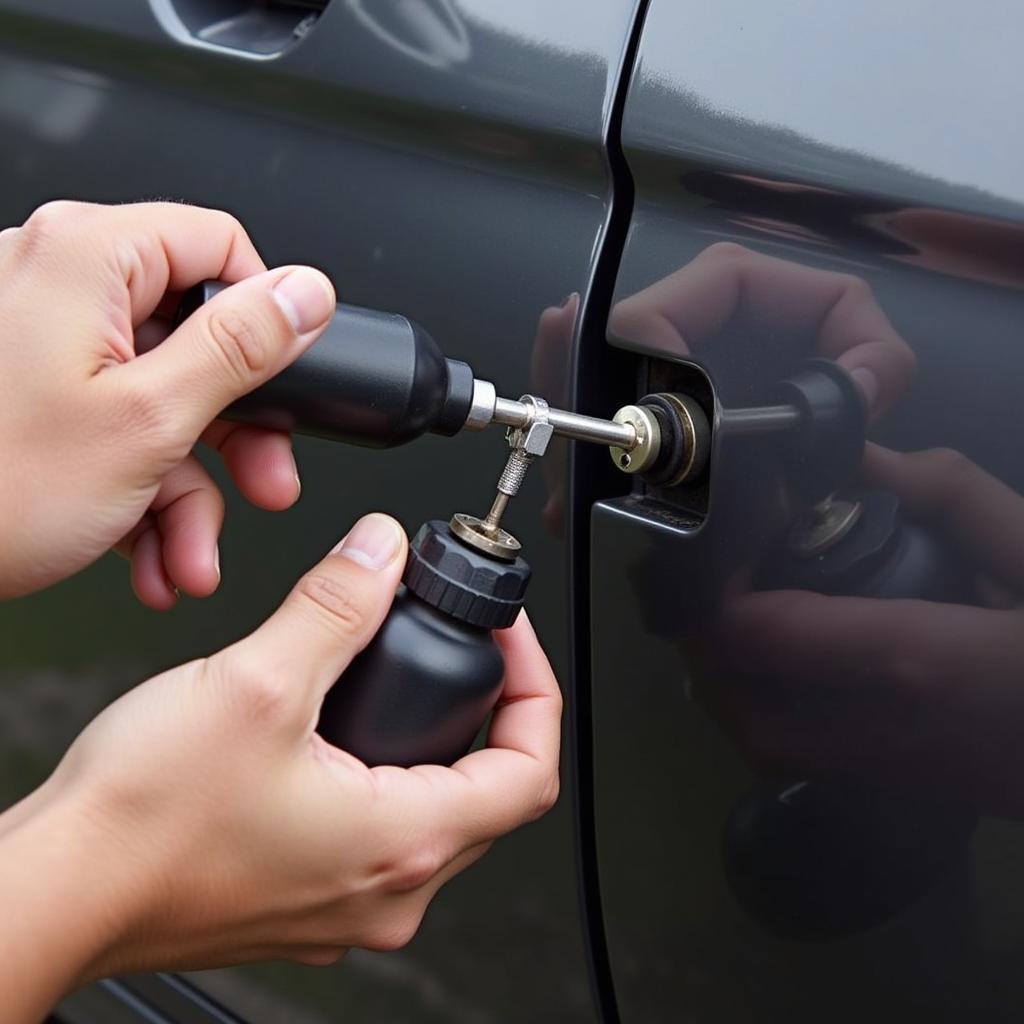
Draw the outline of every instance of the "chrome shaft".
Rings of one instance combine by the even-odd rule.
[[[547,412],[547,421],[555,434],[572,439],[621,448],[626,451],[631,451],[637,446],[637,433],[633,424],[623,424],[575,413],[570,411],[551,408]],[[522,428],[529,424],[534,414],[529,403],[497,397],[490,422],[501,424],[515,428]]]
[[[721,413],[721,430],[731,436],[744,436],[751,435],[760,436],[777,431],[788,431],[799,425],[802,419],[802,412],[795,405],[783,405],[727,409]]]

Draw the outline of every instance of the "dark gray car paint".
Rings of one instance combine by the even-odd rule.
[[[143,4],[3,2],[0,125],[10,160],[0,167],[4,219],[14,222],[56,192],[116,200],[160,193],[233,209],[251,226],[268,259],[317,261],[335,276],[346,298],[414,315],[480,372],[556,398],[573,393],[595,413],[608,394],[636,397],[683,353],[612,313],[611,343],[634,354],[624,363],[590,348],[570,364],[574,330],[550,315],[529,352],[539,311],[580,289],[584,320],[610,298],[588,292],[609,209],[602,145],[631,11],[521,4],[531,31],[493,26],[503,5],[465,4],[473,57],[436,66],[462,51],[442,30],[441,54],[390,53],[347,6],[336,2],[305,40],[271,63],[202,50],[168,34]],[[1024,157],[1020,140],[1022,17],[1010,4],[758,5],[739,0],[712,5],[652,0],[621,133],[637,196],[614,296],[617,304],[726,241],[797,267],[839,271],[864,282],[919,361],[916,383],[871,433],[897,450],[949,445],[1019,492],[1020,210]],[[694,701],[719,685],[706,663],[727,653],[715,635],[690,629],[718,608],[736,569],[778,541],[779,451],[769,442],[716,448],[706,520],[692,492],[605,500],[593,512],[591,622],[576,602],[577,643],[592,638],[596,821],[603,916],[618,1007],[624,1021],[925,1020],[1019,1020],[1024,919],[1019,883],[1020,828],[1005,807],[987,816],[970,846],[968,865],[886,926],[824,944],[780,940],[758,926],[736,903],[721,874],[721,823],[752,777],[732,742]],[[277,520],[233,505],[225,549],[225,594],[164,621],[133,608],[119,566],[105,565],[53,592],[4,608],[5,635],[18,637],[4,689],[12,797],[40,777],[75,730],[111,695],[158,667],[217,646],[259,620],[293,578],[368,504],[397,510],[406,523],[480,500],[479,477],[496,473],[494,441],[464,438],[381,455],[302,444],[306,491],[301,508]],[[251,1019],[589,1020],[573,895],[572,835],[564,801],[558,815],[504,845],[444,895],[410,950],[387,958],[358,953],[336,971],[239,971],[199,979]],[[689,352],[726,406],[761,401],[813,341],[753,308]],[[1012,802],[1013,793],[978,792],[976,751],[1014,734],[1018,718],[981,685],[972,748],[947,737],[944,774],[926,785],[886,746],[853,762],[848,745],[803,766],[938,796],[967,787],[980,805]],[[516,523],[549,583],[534,582],[534,612],[561,669],[565,662],[566,595],[561,543],[564,473],[557,453],[521,498]],[[601,475],[594,452],[574,463],[574,500],[613,495],[622,485]],[[782,764],[808,731],[790,730],[790,745],[752,737]],[[570,49],[561,19],[597,43]],[[765,691],[779,680],[756,664],[747,675]],[[586,544],[586,521],[574,507],[572,544]],[[717,247],[712,270],[744,255]],[[997,765],[1010,784],[1019,773],[1012,758]],[[708,298],[697,294],[686,310],[699,314]],[[909,670],[929,649],[910,647]]]
[[[950,560],[966,559],[972,573],[1000,578],[1008,593],[949,610],[934,602],[833,604],[827,630],[818,616],[801,631],[802,595],[778,593],[758,635],[729,627],[728,610],[750,587],[751,567],[782,544],[788,522],[777,501],[787,475],[776,440],[719,441],[713,453],[707,517],[688,493],[644,495],[600,503],[594,511],[592,619],[596,821],[601,892],[618,1009],[623,1021],[1018,1021],[1024,1006],[1023,832],[1020,823],[1023,670],[1012,619],[1022,583],[1012,575],[1023,537],[1020,392],[1024,369],[1024,162],[1021,10],[1006,4],[757,4],[736,0],[713,4],[653,0],[647,15],[623,123],[623,148],[637,188],[634,213],[617,283],[609,330],[610,343],[643,355],[643,381],[672,378],[672,360],[690,360],[709,376],[722,407],[760,404],[798,359],[831,344],[804,316],[813,298],[782,282],[807,269],[844,273],[862,311],[873,300],[917,357],[914,384],[870,430],[871,438],[903,452],[946,447],[964,456],[938,459],[938,491],[954,510],[928,522]],[[722,867],[723,823],[752,780],[750,759],[760,773],[859,782],[918,801],[966,799],[984,815],[963,859],[922,899],[882,926],[826,941],[782,939],[746,914],[727,884]],[[672,274],[682,338],[647,319],[625,300]],[[744,727],[716,725],[706,710],[738,691],[756,708]],[[965,458],[1002,482],[975,509],[985,525],[969,532],[961,524],[979,485]],[[751,284],[750,266],[771,267],[780,282],[768,295]],[[719,295],[740,263],[748,269],[729,304]],[[854,663],[862,683],[859,695],[841,687]],[[818,719],[803,717],[817,690]]]
[[[6,157],[0,164],[0,222],[17,224],[39,203],[57,196],[109,201],[169,197],[230,210],[244,221],[269,263],[314,262],[332,275],[345,301],[403,312],[425,325],[446,347],[512,396],[564,375],[573,340],[573,292],[587,296],[611,201],[602,140],[633,14],[632,3],[562,5],[554,18],[545,4],[506,6],[479,0],[457,5],[471,45],[463,60],[448,63],[410,58],[369,31],[350,5],[334,3],[307,38],[278,59],[265,62],[194,47],[166,33],[148,6],[129,2],[54,3],[0,3],[0,125]],[[162,617],[138,608],[129,592],[124,566],[111,559],[66,584],[3,608],[6,795],[10,800],[43,778],[73,734],[115,694],[157,670],[224,645],[264,618],[298,574],[332,545],[356,515],[372,507],[396,512],[410,530],[427,517],[483,509],[503,462],[501,435],[422,440],[410,448],[377,454],[304,441],[298,445],[305,492],[295,511],[271,517],[229,499],[222,593]],[[410,948],[390,956],[354,952],[336,969],[324,971],[277,965],[198,976],[197,982],[238,1014],[252,1020],[566,1021],[593,1019],[578,906],[571,804],[567,797],[554,814],[499,846],[474,870],[445,889]],[[530,607],[562,678],[566,678],[567,561],[556,515],[540,515],[549,498],[539,470],[509,515],[536,570]],[[534,341],[542,311],[568,302],[568,327],[537,356]]]

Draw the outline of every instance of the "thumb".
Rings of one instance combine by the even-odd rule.
[[[225,289],[199,308],[157,347],[125,365],[123,371],[136,375],[138,387],[160,395],[167,408],[175,410],[176,425],[193,442],[206,427],[227,406],[285,368],[314,342],[332,317],[336,303],[333,286],[325,275],[310,267],[285,267],[257,274]]]
[[[407,543],[402,525],[388,516],[375,512],[360,519],[340,544],[299,581],[280,608],[256,632],[211,659],[229,689],[237,689],[241,698],[257,707],[269,705],[284,711],[286,719],[302,729],[314,724],[324,695],[357,654],[364,649],[384,622],[405,566]],[[255,686],[258,692],[248,695],[246,689]]]

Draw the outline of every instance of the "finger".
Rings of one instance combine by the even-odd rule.
[[[287,509],[299,498],[301,486],[290,435],[286,433],[241,425],[218,420],[203,432],[202,441],[218,451],[229,473],[242,494],[251,502],[259,507],[273,511]]]
[[[178,600],[178,596],[164,569],[161,536],[155,524],[140,533],[135,540],[131,552],[131,581],[133,590],[140,601],[145,605],[156,610],[168,610],[174,607]]]
[[[230,679],[233,664],[257,666],[266,677],[287,679],[286,702],[311,732],[315,725],[324,694],[378,630],[389,609],[405,564],[407,541],[400,524],[386,515],[375,513],[361,518],[338,547],[302,578],[276,613],[249,637],[215,657],[228,660],[223,667]]]
[[[136,542],[141,535],[148,530],[156,526],[154,517],[147,511],[131,530],[114,545],[112,550],[126,559],[131,560]]]
[[[150,507],[159,530],[163,566],[171,585],[195,597],[203,597],[213,593],[220,581],[218,541],[224,517],[224,502],[218,486],[194,457],[189,457],[165,476]]]
[[[726,667],[779,677],[794,687],[809,686],[817,692],[825,688],[871,687],[894,688],[902,696],[932,700],[981,699],[979,688],[986,677],[1004,679],[1017,672],[1024,657],[1024,640],[1018,613],[927,601],[826,596],[802,591],[750,593],[732,602],[724,613],[723,628]]]
[[[571,358],[573,336],[581,299],[578,292],[572,292],[561,306],[545,308],[540,315],[531,355],[530,376],[530,388],[537,393],[546,395],[552,404],[567,405],[571,399],[568,393],[568,382],[571,377],[568,369]]]
[[[916,360],[903,358],[910,351],[907,347],[896,348],[884,342],[867,342],[851,349],[839,357],[837,361],[850,375],[860,390],[872,417],[876,417],[892,405],[909,388],[916,366]]]
[[[1024,281],[1024,265],[1020,257],[1024,233],[1019,225],[991,218],[926,207],[910,208],[871,216],[872,225],[907,243],[908,252],[892,257],[904,262],[937,270],[942,273],[1005,287],[1020,288]]]
[[[98,208],[107,222],[109,232],[126,241],[119,255],[122,273],[130,295],[132,325],[138,325],[152,314],[167,290],[183,290],[205,279],[217,279],[232,283],[267,270],[244,228],[233,216],[222,211],[175,203],[155,202]]]
[[[300,355],[324,329],[335,308],[334,288],[322,273],[307,267],[286,267],[257,275],[224,290],[203,305],[154,350],[120,366],[108,376],[116,379],[117,385],[157,397],[174,418],[173,429],[193,442],[225,407],[274,375]]]
[[[488,732],[488,747],[463,757],[450,769],[434,766],[418,766],[408,771],[430,782],[415,797],[416,806],[409,809],[412,820],[438,823],[458,848],[467,848],[496,838],[545,813],[554,804],[558,793],[558,768],[562,699],[553,671],[524,612],[511,629],[494,632],[506,660],[506,681]]]
[[[786,338],[816,327],[839,292],[832,275],[752,251],[732,242],[711,244],[683,267],[616,305],[611,316],[612,324],[625,324],[630,339],[638,341],[650,338],[655,346],[670,351],[687,352],[714,339],[734,317],[744,311],[755,313],[767,332]]]
[[[732,243],[712,244],[688,264],[640,292],[616,304],[610,319],[610,328],[617,337],[681,354],[714,339],[732,319],[742,315],[753,316],[764,333],[788,340],[815,331],[820,353],[836,360],[847,354],[842,364],[850,371],[864,370],[858,379],[874,412],[881,411],[904,391],[914,371],[915,357],[878,305],[869,286],[857,276],[825,271],[757,253]]]
[[[956,541],[979,565],[1012,588],[1024,590],[1024,501],[1018,493],[958,452],[948,449],[936,449],[911,453],[899,453],[873,444],[866,447],[863,474],[869,483],[895,493],[915,516],[931,522]]]
[[[488,733],[488,747],[495,752],[503,750],[535,760],[543,771],[556,772],[559,758],[562,699],[556,678],[527,615],[524,611],[511,628],[495,632],[494,637],[503,654],[506,666],[506,678]]]

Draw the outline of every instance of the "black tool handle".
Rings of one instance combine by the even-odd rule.
[[[467,363],[446,359],[435,341],[423,328],[402,316],[338,303],[333,319],[316,343],[287,368],[224,411],[225,418],[270,428],[317,436],[368,447],[385,448],[403,444],[427,432],[451,436],[462,428],[470,411],[473,389],[473,372]],[[226,286],[223,282],[205,281],[186,293],[178,312],[179,323]]]

